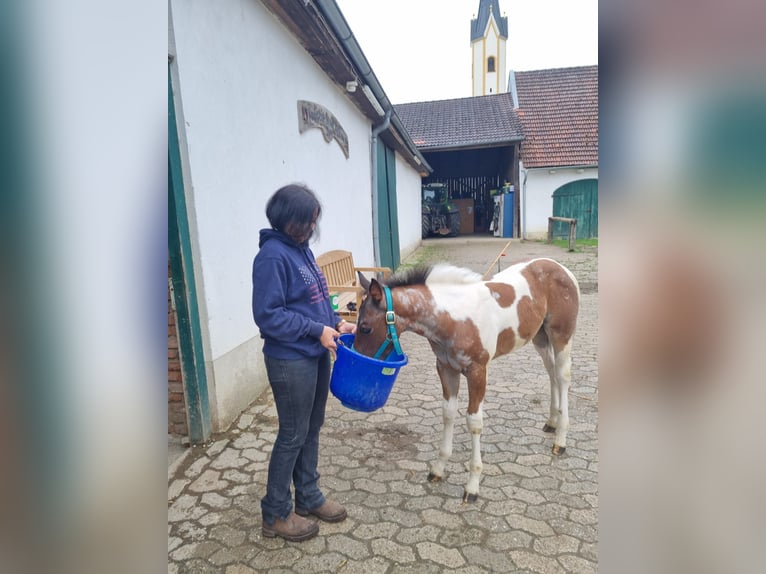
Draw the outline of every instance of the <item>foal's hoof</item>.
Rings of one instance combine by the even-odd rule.
[[[551,426],[546,423],[543,428],[543,432],[548,433],[554,433],[556,430],[556,428]]]
[[[559,456],[564,454],[566,450],[566,447],[561,447],[557,445],[554,445],[552,449],[552,454],[556,456]]]
[[[429,472],[427,479],[430,482],[440,482],[442,479],[442,477],[434,474],[435,473]]]
[[[470,494],[468,492],[464,491],[463,499],[463,503],[474,503],[477,501],[478,497],[478,493]]]

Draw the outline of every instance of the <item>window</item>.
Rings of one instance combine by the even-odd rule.
[[[487,72],[495,72],[495,58],[493,57],[489,57],[487,61]]]

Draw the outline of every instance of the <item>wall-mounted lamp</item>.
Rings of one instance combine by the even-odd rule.
[[[556,174],[556,170],[555,169],[551,169],[550,171],[549,169],[549,174],[554,175],[552,174]]]
[[[584,169],[581,168],[576,170],[577,173],[580,174],[584,173]]]
[[[347,81],[346,84],[346,90],[351,93],[355,92],[359,83],[355,80],[351,80],[353,81]]]

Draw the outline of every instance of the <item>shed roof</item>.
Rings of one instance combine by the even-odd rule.
[[[423,151],[434,151],[446,149],[487,147],[506,144],[519,141],[523,138],[522,125],[514,108],[511,93],[443,100],[400,104],[393,107],[418,148]]]

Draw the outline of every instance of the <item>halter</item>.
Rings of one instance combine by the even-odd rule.
[[[396,317],[393,308],[393,303],[391,293],[389,287],[383,286],[386,299],[386,315],[387,333],[386,338],[381,345],[373,358],[378,359],[381,357],[389,345],[393,345],[393,350],[400,355],[404,355],[400,345],[398,335],[395,328],[395,323]],[[383,360],[389,356],[387,355]]]

